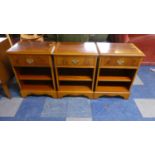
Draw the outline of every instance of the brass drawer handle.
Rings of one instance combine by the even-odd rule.
[[[118,59],[117,62],[118,65],[123,65],[125,63],[124,59]]]
[[[31,58],[27,58],[26,61],[28,64],[31,64],[35,61]]]
[[[73,59],[72,62],[74,64],[78,64],[79,62],[79,60],[75,59]]]

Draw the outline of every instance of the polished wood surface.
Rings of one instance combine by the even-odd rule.
[[[131,78],[126,76],[99,76],[98,79],[98,81],[119,81],[124,82],[122,81],[126,82],[130,82],[131,80]]]
[[[100,55],[107,56],[130,56],[134,57],[133,56],[135,57],[137,56],[139,57],[143,57],[144,55],[142,51],[137,48],[134,44],[130,43],[96,43],[97,45],[98,50],[100,54]]]
[[[120,96],[126,99],[128,99],[132,85],[139,67],[141,62],[144,55],[134,44],[126,43],[96,43],[100,56],[99,57],[99,63],[97,73],[96,83],[95,87],[94,98],[97,98],[101,96]]]
[[[96,57],[92,56],[79,56],[79,55],[77,56],[73,55],[75,56],[69,55],[71,56],[67,55],[67,60],[66,57],[62,56],[55,56],[55,63],[57,66],[58,67],[74,67],[72,68],[77,67],[91,68],[96,66]]]
[[[68,42],[64,42],[60,43],[60,42],[56,44],[56,47],[54,53],[54,60],[56,76],[57,86],[58,91],[57,92],[59,97],[68,96],[66,95],[76,96],[81,95],[86,96],[90,98],[93,98],[94,85],[95,81],[95,74],[97,61],[98,51],[97,51],[95,43],[83,43],[77,42],[79,43]],[[87,70],[89,70],[89,75],[87,71]]]
[[[76,81],[91,81],[94,80],[90,77],[92,76],[84,75],[71,75],[73,76],[67,75],[62,75],[64,76],[60,75],[59,76],[59,80],[62,81],[75,81],[76,78]]]
[[[68,95],[75,96],[85,96],[89,98],[93,98],[93,94],[92,91],[91,86],[87,85],[79,85],[77,84],[76,86],[76,81],[74,85],[61,85],[59,88],[58,93],[58,97],[60,97],[60,98]]]
[[[55,46],[55,43],[53,42],[35,42],[32,41],[28,42],[19,42],[17,43],[13,46],[7,51],[10,54],[19,54],[23,55],[28,54],[36,54],[36,55],[40,54],[43,55],[41,54],[46,55],[46,54],[48,55],[52,54],[55,48],[54,44]]]
[[[10,48],[10,44],[8,39],[6,38],[0,38],[0,84],[2,84],[2,87],[6,95],[6,96],[10,98],[11,96],[10,92],[9,91],[8,84],[9,80],[13,77],[13,74],[10,62],[9,63],[9,59],[6,52],[7,49]]]
[[[3,38],[0,38],[0,43],[1,43],[7,39],[5,37],[1,37]]]
[[[130,68],[131,66],[131,68],[133,67],[137,67],[139,64],[139,60],[140,62],[141,58],[133,57],[129,56],[131,57],[120,56],[122,57],[118,56],[116,57],[114,56],[101,56],[101,60],[100,64],[102,68],[103,66],[103,68],[108,66],[115,67],[122,67],[122,66],[126,67],[126,66]]]
[[[98,86],[97,89],[97,91],[102,92],[115,92],[113,93],[117,92],[121,93],[126,92],[128,92],[128,89],[126,87],[120,86]]]
[[[18,75],[19,80],[51,80],[51,76],[49,75]]]
[[[94,43],[88,42],[83,43],[77,42],[59,42],[56,44],[56,48],[54,52],[54,55],[71,55],[69,56],[77,55],[75,56],[80,55],[87,55],[85,56],[92,55],[97,55],[98,53],[98,52]]]
[[[45,55],[41,54],[43,55],[38,54],[38,55],[29,54],[25,55],[26,54],[22,55],[16,54],[17,55],[12,55],[11,57],[11,61],[14,66],[24,66],[22,67],[26,66],[25,67],[27,66],[32,67],[30,66],[34,67],[33,66],[37,67],[38,66],[42,67],[44,66],[46,67],[50,65],[51,58],[50,54],[49,56]]]
[[[17,81],[20,88],[20,92],[23,97],[33,94],[38,95],[49,95],[53,97],[57,97],[56,90],[54,74],[53,59],[52,61],[51,53],[53,53],[54,45],[54,43],[44,42],[20,42],[16,44],[11,48],[7,52],[10,58],[16,78]]]

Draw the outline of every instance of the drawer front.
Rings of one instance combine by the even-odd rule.
[[[91,67],[95,67],[96,65],[96,57],[94,56],[55,56],[54,59],[55,57],[55,62],[56,66],[63,67],[67,66],[66,67],[72,66],[70,67],[74,67],[78,66],[76,67],[82,66],[80,67],[84,66]]]
[[[138,66],[140,61],[141,61],[141,58],[129,57],[101,57],[100,67],[101,65],[101,67],[110,66],[118,66],[116,67],[121,66],[134,67]]]
[[[50,64],[50,60],[51,60],[50,56],[40,55],[11,55],[10,57],[11,61],[14,66],[49,66]]]

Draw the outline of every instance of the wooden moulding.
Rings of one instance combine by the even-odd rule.
[[[122,93],[124,92],[116,92],[118,93],[114,92],[103,92],[105,93],[101,92],[95,92],[93,96],[94,99],[96,99],[100,97],[106,97],[104,96],[113,97],[117,97],[115,96],[121,97],[125,99],[128,99],[130,95],[130,93],[128,92],[124,93],[126,92]]]

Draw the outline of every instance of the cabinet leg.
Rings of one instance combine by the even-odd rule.
[[[129,100],[129,95],[131,94],[126,94],[122,95],[123,98],[127,100],[128,98]]]
[[[21,91],[20,90],[20,94],[23,98],[27,97],[28,94]]]
[[[11,96],[10,92],[6,83],[2,83],[2,87],[5,93],[5,95],[9,98],[11,98]]]

